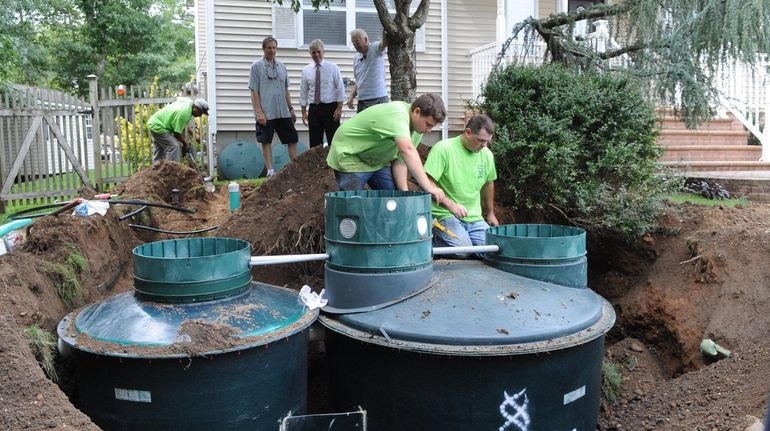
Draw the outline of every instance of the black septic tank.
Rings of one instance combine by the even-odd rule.
[[[359,405],[368,412],[369,431],[411,430],[594,431],[598,420],[604,336],[614,323],[615,314],[610,304],[590,289],[569,287],[527,278],[490,267],[479,261],[434,261],[432,279],[436,280],[427,290],[397,303],[374,311],[339,315],[325,314],[318,319],[328,328],[327,349],[331,370],[330,397],[338,409],[352,409]]]
[[[67,315],[58,326],[60,344],[73,358],[78,389],[76,405],[104,430],[240,430],[277,429],[279,420],[289,412],[302,412],[306,409],[308,328],[317,316],[317,311],[309,311],[298,299],[295,291],[252,281],[249,270],[249,245],[246,241],[224,238],[196,238],[154,242],[134,248],[135,292],[121,294]]]

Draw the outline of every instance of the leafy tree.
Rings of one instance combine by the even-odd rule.
[[[711,116],[709,105],[714,104],[717,93],[713,85],[713,78],[718,77],[720,66],[736,60],[755,65],[757,54],[770,53],[770,3],[764,0],[622,0],[609,5],[597,4],[580,11],[559,14],[540,19],[529,18],[515,26],[512,37],[505,43],[506,48],[521,31],[529,44],[537,40],[545,41],[552,62],[560,63],[573,70],[606,69],[609,59],[626,56],[632,61],[631,72],[646,83],[649,93],[677,108],[690,126]],[[579,22],[590,22],[599,19],[609,20],[613,38],[620,46],[610,48],[605,52],[595,52],[586,44],[572,37],[573,26]]]
[[[413,13],[410,14],[411,0],[393,0],[395,7],[395,15],[390,15],[386,0],[373,0],[376,9],[388,44],[388,54],[391,82],[391,96],[393,100],[413,100],[416,96],[417,79],[415,66],[416,62],[414,46],[415,33],[427,20],[429,9],[429,0],[421,0]],[[327,7],[332,0],[312,0],[311,5],[316,10],[322,6]],[[302,0],[291,0],[291,5],[294,11],[298,12],[302,5]],[[272,0],[282,5],[284,0]]]
[[[96,73],[102,84],[109,86],[120,84],[149,84],[157,74],[165,84],[177,87],[189,81],[194,71],[194,41],[193,18],[184,0],[4,0],[10,7],[0,10],[0,52],[5,58],[0,64],[0,82],[13,81],[62,89],[85,96],[88,92],[87,75]]]

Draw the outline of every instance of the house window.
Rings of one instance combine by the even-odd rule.
[[[335,0],[329,3],[329,8],[324,7],[314,10],[311,0],[303,0],[301,11],[296,15],[289,7],[291,2],[285,1],[283,6],[273,3],[273,32],[281,47],[293,47],[300,48],[305,47],[316,39],[321,39],[327,47],[350,48],[349,33],[356,28],[362,28],[369,36],[370,42],[380,41],[382,34],[382,27],[373,0]],[[416,36],[416,44],[418,52],[424,50],[424,29],[420,28]],[[395,14],[394,0],[386,0],[390,13]],[[421,0],[414,0],[411,8],[413,12]]]
[[[314,10],[310,0],[303,0],[303,7],[301,12],[303,16],[303,45],[309,45],[314,39],[319,39],[323,40],[325,45],[330,46],[334,45],[345,46],[347,42],[347,9],[346,0],[330,2],[328,9],[324,8]]]

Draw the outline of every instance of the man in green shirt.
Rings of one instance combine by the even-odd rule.
[[[153,162],[156,163],[162,160],[168,160],[180,162],[182,154],[186,153],[189,145],[185,131],[192,117],[197,117],[208,114],[208,103],[203,99],[194,100],[182,96],[176,101],[164,107],[151,116],[148,121],[148,126],[153,142]]]
[[[411,105],[399,101],[375,105],[359,113],[341,125],[334,136],[326,162],[335,172],[335,176],[339,190],[362,190],[368,184],[373,190],[407,190],[407,169],[423,189],[431,194],[436,201],[441,202],[445,194],[430,181],[425,172],[416,149],[422,138],[422,134],[430,132],[434,127],[445,119],[446,111],[442,100],[434,94],[424,94],[416,99]]]
[[[494,212],[494,181],[497,177],[493,155],[487,147],[491,141],[494,131],[494,125],[491,119],[485,115],[474,115],[468,122],[462,135],[438,142],[431,148],[424,167],[432,182],[444,191],[446,197],[441,203],[432,203],[432,214],[435,220],[433,230],[435,246],[459,246],[482,245],[486,243],[486,231],[490,225],[495,226],[499,224]],[[464,258],[469,254],[459,254],[455,257]]]

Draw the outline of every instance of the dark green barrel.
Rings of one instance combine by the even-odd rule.
[[[546,224],[513,224],[492,227],[487,230],[486,237],[487,244],[500,246],[499,253],[486,253],[485,258],[489,265],[504,271],[533,279],[575,288],[587,288],[586,232],[582,229],[566,226]]]
[[[77,384],[76,405],[104,430],[237,430],[276,429],[278,421],[289,412],[301,414],[307,407],[307,348],[310,326],[319,312],[309,310],[298,300],[296,291],[261,283],[234,281],[244,268],[243,252],[246,251],[245,267],[248,271],[248,243],[223,237],[156,242],[135,249],[135,263],[142,289],[117,295],[69,314],[57,325],[63,355],[71,355]],[[166,299],[166,295],[173,300],[150,301],[146,298]]]
[[[343,191],[327,193],[325,199],[326,214],[325,235],[325,248],[328,255],[325,271],[325,286],[329,302],[326,311],[339,313],[368,311],[391,304],[417,293],[429,285],[432,277],[431,202],[429,194],[421,192],[367,190],[363,191]]]
[[[478,261],[437,261],[433,269],[438,279],[428,290],[391,306],[365,313],[338,315],[322,315],[319,319],[327,328],[327,352],[331,369],[330,398],[336,411],[348,411],[360,406],[367,411],[370,431],[415,431],[560,430],[595,431],[598,420],[604,335],[613,325],[616,316],[609,303],[589,289],[576,289],[528,279],[491,268]]]

